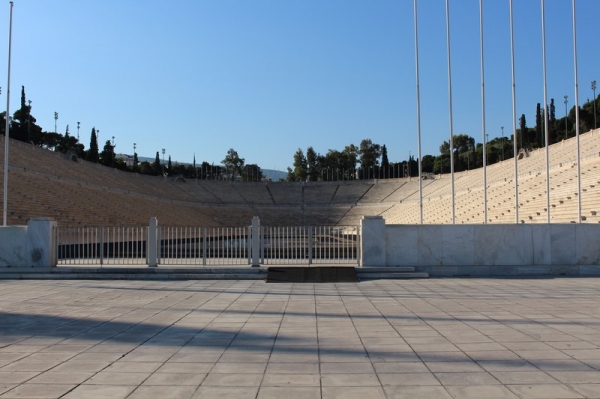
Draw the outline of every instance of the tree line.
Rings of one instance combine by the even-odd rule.
[[[287,181],[325,181],[398,178],[418,176],[418,160],[409,155],[407,160],[396,162],[389,162],[386,145],[375,144],[369,139],[363,139],[358,146],[351,144],[344,147],[341,151],[330,148],[326,154],[318,154],[312,146],[306,149],[306,153],[300,148],[293,154],[293,168],[288,168]],[[454,171],[458,172],[483,167],[483,144],[467,134],[453,135],[453,149]],[[528,127],[525,115],[521,115],[517,130],[518,148],[532,150],[545,147],[545,124],[544,110],[539,102],[536,107],[536,119],[534,127]],[[575,107],[572,107],[565,117],[557,118],[554,99],[544,108],[548,114],[548,140],[550,145],[572,137],[576,136],[575,115]],[[439,155],[422,155],[422,170],[425,175],[451,173],[451,163],[450,144],[448,139],[439,146]],[[505,136],[495,137],[487,141],[486,164],[490,165],[514,157],[513,134]],[[596,119],[594,106],[598,107],[600,103],[598,97],[592,101],[586,101],[579,109],[580,135],[596,127]]]
[[[247,164],[232,147],[227,153],[219,166],[202,161],[198,166],[194,155],[193,164],[173,164],[169,155],[168,162],[161,162],[159,150],[153,162],[139,162],[138,153],[134,152],[132,162],[116,157],[114,141],[106,140],[100,151],[98,140],[98,132],[94,126],[91,131],[88,149],[70,133],[68,124],[64,133],[44,131],[31,113],[31,101],[26,100],[25,87],[22,86],[20,107],[9,119],[9,129],[11,138],[65,154],[71,154],[88,161],[136,173],[160,176],[180,176],[191,179],[237,181],[261,181],[263,177],[261,169],[257,164]],[[386,145],[375,144],[371,139],[364,139],[357,145],[349,144],[341,150],[330,149],[324,154],[317,153],[313,147],[308,147],[305,152],[299,148],[293,156],[293,168],[288,168],[287,181],[324,181],[398,178],[418,175],[418,160],[410,155],[405,161],[389,162]],[[524,114],[520,117],[517,132],[518,148],[533,149],[545,147],[545,121],[548,121],[548,140],[550,145],[576,135],[574,106],[563,118],[556,118],[555,102],[552,98],[546,108],[537,103],[535,126],[529,128]],[[453,135],[453,148],[454,170],[458,172],[483,167],[483,145],[467,134]],[[445,141],[439,146],[439,155],[423,155],[422,168],[424,174],[450,173],[450,141]],[[513,157],[513,134],[506,137],[496,137],[488,141],[486,158],[488,165]],[[596,127],[595,108],[600,105],[599,96],[592,101],[588,100],[579,109],[580,134]],[[0,116],[0,134],[4,134],[6,113],[2,112]],[[543,117],[546,111],[549,118]]]
[[[64,134],[46,131],[39,126],[36,119],[31,112],[32,108],[31,101],[26,101],[25,87],[22,86],[20,107],[9,119],[9,137],[16,140],[29,143],[53,151],[73,155],[81,159],[126,171],[143,174],[159,176],[180,176],[191,179],[241,181],[261,181],[263,175],[259,166],[255,164],[245,164],[245,159],[240,157],[234,149],[230,149],[223,160],[221,165],[216,165],[203,162],[197,166],[195,156],[192,164],[173,164],[169,155],[168,162],[161,162],[158,150],[154,162],[139,162],[137,151],[133,155],[132,162],[127,162],[123,159],[117,157],[115,151],[116,145],[111,140],[107,140],[100,152],[98,141],[98,133],[95,127],[91,128],[90,143],[87,149],[79,140],[79,138],[72,135],[67,124]],[[0,117],[0,134],[5,134],[6,112],[1,112]]]

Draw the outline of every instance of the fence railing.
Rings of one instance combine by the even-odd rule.
[[[360,230],[358,226],[311,226],[280,227],[260,226],[256,219],[251,227],[180,227],[156,226],[155,220],[149,227],[86,227],[70,228],[56,227],[55,232],[56,251],[58,265],[175,265],[210,266],[252,265],[347,264],[358,264],[360,255]]]
[[[90,264],[111,265],[130,265],[147,263],[147,246],[148,226],[136,227],[83,227],[69,228],[57,227],[55,231],[55,241],[57,245],[57,264],[62,265],[86,265]]]

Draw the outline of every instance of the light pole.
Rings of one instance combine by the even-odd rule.
[[[501,144],[502,148],[501,153],[501,161],[505,160],[504,159],[504,128],[505,127],[501,126]]]
[[[136,143],[133,143],[134,152],[133,157],[132,168],[135,173],[136,169]]]
[[[80,124],[80,123],[78,120],[77,125],[77,140],[79,141]]]
[[[566,95],[564,96],[565,110],[565,139],[567,139],[568,129],[568,108],[567,103],[568,105],[568,96]]]
[[[115,168],[114,167],[115,156],[114,149],[115,148],[114,141],[115,137],[113,136],[112,135],[112,139],[111,158],[111,167]]]
[[[58,112],[54,112],[55,126],[55,135],[57,132],[57,124],[58,116]]]
[[[30,128],[31,110],[31,105],[32,101],[30,100],[28,100],[28,142],[32,143],[31,142]]]
[[[596,96],[595,92],[596,88],[596,80],[593,80],[591,83],[591,87],[593,91],[594,97],[593,103],[594,109],[594,129],[596,129]]]
[[[165,170],[164,163],[164,156],[166,151],[163,147],[162,152],[162,162],[163,176],[164,174],[164,168]]]

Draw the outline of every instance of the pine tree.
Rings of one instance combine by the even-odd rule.
[[[167,168],[167,172],[168,174],[171,173],[172,169],[172,166],[171,157],[169,154]]]
[[[520,135],[520,147],[523,148],[523,137],[526,133],[527,132],[526,119],[524,114],[523,113],[519,120],[520,128],[519,137]]]
[[[138,156],[137,152],[134,152],[133,159],[132,171],[135,172],[137,172],[137,166],[139,162],[138,157]]]
[[[157,175],[161,175],[162,174],[161,169],[161,165],[160,158],[158,150],[156,153],[155,160],[153,165],[155,174]]]
[[[86,157],[88,161],[97,163],[99,159],[99,149],[97,139],[96,130],[94,126],[92,129],[89,149],[87,153],[87,157]]]
[[[390,166],[388,158],[386,145],[384,144],[381,149],[381,158],[382,178],[389,178],[389,166]]]

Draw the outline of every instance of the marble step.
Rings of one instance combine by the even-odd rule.
[[[363,280],[376,279],[406,279],[427,278],[429,277],[429,273],[417,272],[389,273],[379,272],[381,273],[362,273],[358,274],[359,279]]]

